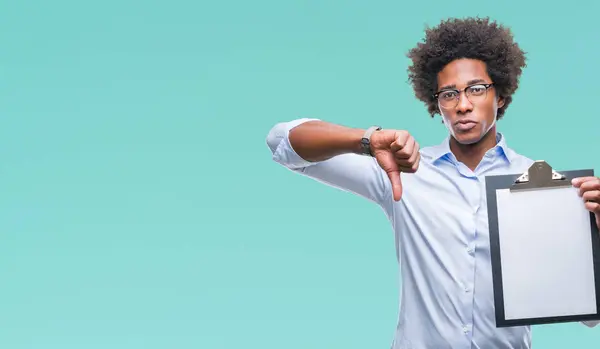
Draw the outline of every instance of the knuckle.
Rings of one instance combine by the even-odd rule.
[[[397,141],[399,140],[401,144],[404,144],[409,142],[411,136],[409,132],[404,130],[400,130],[402,131],[398,131],[396,139]]]
[[[404,130],[401,130],[397,132],[397,136],[399,136],[396,138],[405,139],[409,136],[408,132]]]

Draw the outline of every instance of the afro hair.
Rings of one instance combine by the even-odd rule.
[[[431,28],[426,28],[424,41],[417,44],[407,55],[413,63],[408,69],[409,80],[413,87],[416,97],[426,104],[428,112],[432,117],[440,113],[437,102],[433,96],[437,88],[437,74],[449,63],[457,59],[466,58],[481,60],[486,64],[487,71],[493,82],[498,95],[504,99],[504,105],[498,109],[497,118],[501,118],[512,100],[512,96],[518,87],[521,73],[526,64],[525,52],[514,42],[511,30],[487,18],[472,18],[460,19],[452,18],[441,22],[438,26]]]

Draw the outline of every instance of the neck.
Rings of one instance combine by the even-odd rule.
[[[496,146],[496,126],[489,130],[485,136],[478,142],[471,144],[459,144],[452,136],[450,139],[450,148],[456,159],[464,164],[473,171],[474,171],[488,150]]]

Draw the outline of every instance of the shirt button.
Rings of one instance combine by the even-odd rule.
[[[473,250],[474,251],[472,247],[468,247],[467,250],[467,251],[469,254],[473,254]]]
[[[463,327],[463,332],[466,333],[468,333],[468,327],[466,326]]]

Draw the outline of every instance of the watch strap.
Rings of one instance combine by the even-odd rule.
[[[366,155],[373,156],[372,151],[371,153],[370,139],[372,134],[376,131],[381,130],[381,126],[370,126],[365,132],[361,140],[361,144],[363,155]]]

